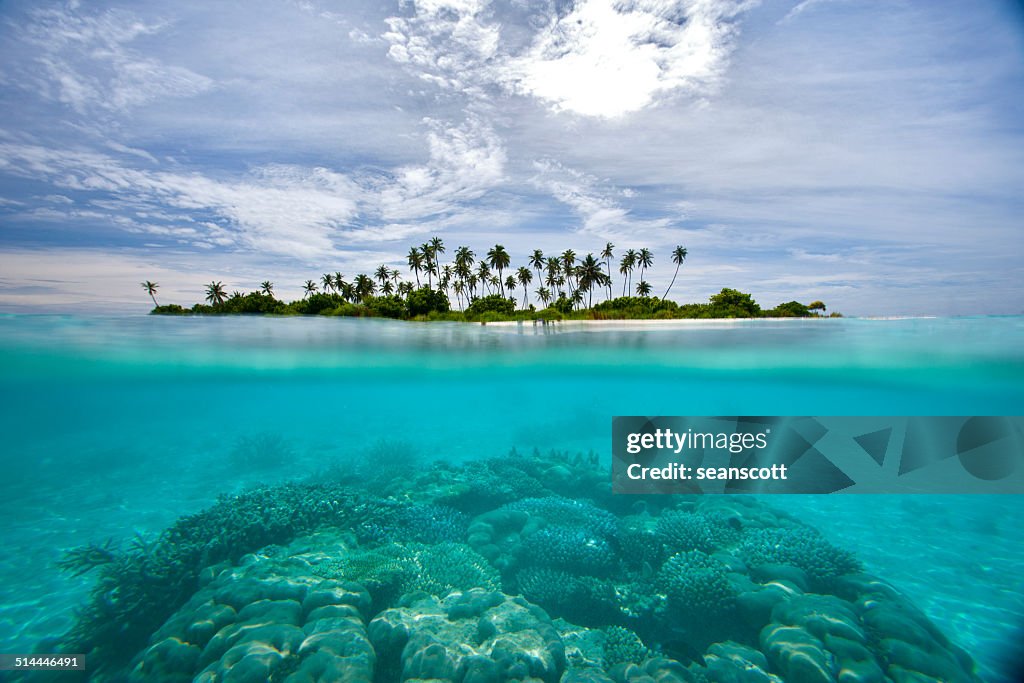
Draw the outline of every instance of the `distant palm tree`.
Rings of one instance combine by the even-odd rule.
[[[334,272],[334,288],[339,294],[343,294],[345,282],[343,274],[339,271]]]
[[[543,283],[550,287],[561,296],[559,280],[559,276],[561,272],[561,267],[557,258],[548,258],[546,264],[547,277]]]
[[[158,284],[147,280],[141,284],[142,288],[150,295],[155,307],[159,305],[158,304],[155,298],[155,293],[159,286]]]
[[[611,266],[611,260],[614,256],[613,250],[615,245],[609,241],[600,255],[601,258],[605,260],[605,264],[607,269],[607,284],[608,298],[610,299],[612,295],[611,291],[612,283],[610,275],[612,271]]]
[[[432,282],[436,255],[431,244],[428,242],[421,245],[420,250],[423,256],[424,264],[423,266],[428,276],[428,288],[432,288]]]
[[[390,279],[382,281],[380,290],[382,294],[389,296],[394,293],[394,285]]]
[[[501,290],[501,294],[504,298],[504,290],[503,283],[501,279],[503,269],[509,267],[511,261],[510,256],[502,245],[496,244],[493,248],[488,251],[487,256],[489,265],[497,270],[498,285]]]
[[[510,275],[506,277],[504,284],[505,284],[505,290],[508,296],[508,298],[514,300],[514,291],[516,287],[516,279],[514,275]]]
[[[487,262],[482,260],[483,261],[478,262],[477,275],[482,288],[489,295],[489,287],[491,275],[490,267]]]
[[[411,247],[407,257],[407,262],[410,268],[414,273],[416,277],[417,287],[420,287],[419,271],[423,268],[424,260],[423,254],[415,247]]]
[[[642,248],[638,256],[638,263],[640,266],[640,279],[643,280],[645,270],[653,265],[653,254],[646,248]]]
[[[465,289],[465,281],[460,279],[455,281],[453,285],[453,289],[456,295],[458,303],[460,310],[465,310],[462,301],[462,296]]]
[[[652,289],[651,285],[647,281],[641,280],[636,287],[636,291],[639,296],[645,297],[649,296]]]
[[[354,280],[355,293],[360,302],[364,301],[375,293],[376,287],[374,281],[369,277],[364,274],[358,274]]]
[[[329,273],[322,274],[321,281],[324,293],[326,293],[330,290],[334,290],[335,286],[335,281],[333,275]]]
[[[588,253],[581,263],[578,269],[578,290],[588,292],[588,308],[592,306],[592,295],[594,286],[604,284],[604,274],[601,268],[601,263],[595,258],[593,254]]]
[[[539,287],[535,292],[540,300],[546,309],[551,299],[551,291],[544,287]]]
[[[628,288],[631,286],[631,273],[637,262],[638,255],[634,250],[630,249],[624,255],[620,262],[620,272],[623,276],[623,298],[627,295]]]
[[[265,295],[271,297],[273,296],[273,290],[274,284],[268,280],[261,283],[261,292]]]
[[[215,305],[223,303],[227,298],[226,292],[222,283],[218,281],[209,283],[206,289],[206,300],[212,304]]]
[[[523,308],[525,309],[528,305],[528,286],[532,281],[533,275],[529,268],[521,266],[517,270],[517,277],[519,282],[522,286],[524,293],[524,297]]]
[[[663,299],[667,298],[669,292],[674,284],[680,268],[682,264],[685,260],[688,254],[687,249],[681,246],[677,246],[672,253],[672,261],[677,265],[672,280],[663,297]]]
[[[537,279],[539,283],[543,282],[542,271],[546,262],[542,250],[536,249],[529,258],[529,266],[537,271]]]
[[[572,277],[575,270],[576,255],[574,251],[568,248],[560,257],[562,270],[566,278],[570,291],[570,298],[573,298],[573,293],[572,291],[575,287],[572,281]]]
[[[445,253],[446,250],[442,239],[436,236],[431,238],[429,243],[431,250],[432,257],[434,262],[435,273],[440,281],[441,277],[439,258],[439,255]]]
[[[374,277],[380,282],[382,286],[390,280],[391,274],[389,269],[384,265],[380,265],[374,273]]]
[[[307,280],[304,285],[304,299],[311,294],[315,293],[318,289],[315,281],[311,280]]]

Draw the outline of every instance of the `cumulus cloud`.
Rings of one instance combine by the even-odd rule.
[[[624,3],[611,0],[582,0],[566,15],[553,20],[539,35],[528,52],[511,60],[507,67],[516,90],[546,101],[557,110],[598,117],[614,118],[645,108],[661,94],[676,91],[701,94],[716,84],[724,69],[733,44],[735,17],[752,3],[723,0],[639,0]]]
[[[756,3],[742,0],[634,0],[628,3],[611,0],[582,0],[562,15],[552,8],[546,21],[525,46],[503,40],[499,25],[490,15],[490,5],[482,0],[433,0],[415,3],[413,15],[388,19],[389,29],[383,36],[390,44],[389,57],[417,71],[421,78],[442,87],[481,95],[497,88],[538,99],[557,111],[612,119],[650,106],[661,95],[678,91],[698,95],[711,91],[721,77],[733,47],[737,17]]]

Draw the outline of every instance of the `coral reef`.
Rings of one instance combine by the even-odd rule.
[[[426,680],[470,682],[532,680],[554,683],[559,680],[566,665],[564,644],[544,611],[522,599],[477,589],[463,593],[455,592],[442,599],[431,596],[407,596],[399,606],[379,613],[369,625],[369,634],[386,673],[384,680]]]
[[[408,469],[361,489],[323,482],[257,488],[184,518],[154,539],[139,539],[125,548],[95,543],[69,552],[61,564],[69,573],[96,575],[92,597],[69,632],[50,648],[87,653],[91,681],[262,681],[300,683],[316,681],[449,681],[453,683],[553,682],[574,683],[916,683],[920,682],[979,683],[971,659],[904,596],[864,570],[859,561],[796,518],[752,498],[729,496],[629,498],[611,496],[606,478],[595,476],[591,457],[536,453],[469,463]]]
[[[862,567],[860,562],[850,553],[831,544],[813,529],[801,526],[790,528],[771,528],[754,530],[747,534],[739,549],[738,555],[756,574],[760,571],[761,575],[772,576],[773,566],[787,566],[795,568],[804,573],[812,586],[824,587],[839,576],[860,571]]]

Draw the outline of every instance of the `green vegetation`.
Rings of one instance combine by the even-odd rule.
[[[670,257],[675,270],[663,297],[651,297],[652,285],[645,277],[656,261],[654,254],[646,248],[624,252],[617,270],[621,277],[622,297],[611,298],[619,283],[613,282],[614,245],[609,241],[597,257],[590,252],[581,258],[571,249],[546,258],[542,250],[534,250],[523,266],[514,267],[510,253],[498,243],[479,258],[468,246],[457,247],[451,263],[440,263],[446,249],[442,240],[436,236],[424,244],[410,248],[406,260],[412,279],[404,280],[400,271],[381,264],[371,275],[358,274],[349,282],[340,271],[304,281],[302,299],[287,303],[275,297],[273,281],[265,280],[256,292],[228,294],[223,282],[213,281],[205,287],[205,302],[186,308],[176,304],[159,305],[154,297],[159,284],[147,281],[141,285],[154,302],[152,313],[164,315],[219,315],[226,314],[313,315],[477,322],[530,320],[697,319],[777,317],[819,317],[825,314],[826,304],[816,300],[806,305],[793,300],[764,311],[750,294],[726,287],[705,303],[680,304],[667,298],[689,253],[686,248],[677,245]],[[633,271],[638,270],[638,282],[633,286]],[[529,287],[536,282],[532,299]]]

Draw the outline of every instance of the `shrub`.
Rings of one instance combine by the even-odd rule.
[[[715,317],[730,318],[758,317],[761,313],[760,306],[755,302],[750,294],[729,288],[723,288],[721,292],[710,297],[710,305]]]
[[[151,312],[151,314],[160,315],[188,315],[191,311],[184,309],[182,306],[175,304],[156,306]]]
[[[491,312],[509,316],[515,314],[515,306],[514,302],[499,295],[490,295],[485,297],[474,299],[466,310],[466,315],[470,317],[478,317],[485,313]]]
[[[404,318],[406,314],[406,304],[400,297],[393,295],[388,296],[368,297],[363,303],[364,307],[376,316],[399,319]]]
[[[450,303],[446,294],[442,291],[438,290],[434,290],[428,287],[422,287],[410,293],[406,302],[406,306],[409,316],[414,317],[420,315],[427,315],[432,312],[448,312],[450,309]]]
[[[778,305],[777,307],[766,312],[765,315],[771,317],[810,317],[811,313],[809,307],[802,304],[796,301],[790,301]]]

